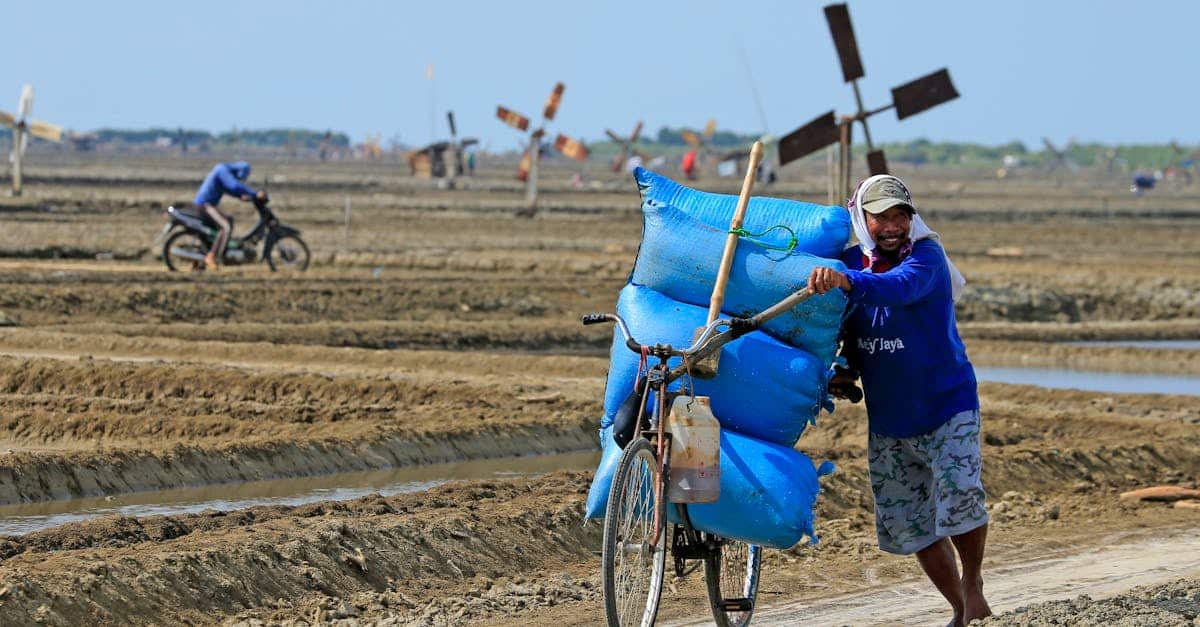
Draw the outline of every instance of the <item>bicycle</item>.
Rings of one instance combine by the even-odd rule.
[[[805,287],[752,317],[715,320],[704,328],[691,346],[679,350],[668,344],[643,345],[633,338],[624,320],[616,314],[586,314],[580,321],[586,325],[614,321],[631,351],[659,361],[647,372],[637,417],[635,436],[625,447],[612,480],[605,516],[602,551],[602,576],[607,623],[612,627],[628,625],[654,625],[666,572],[667,485],[669,480],[671,435],[664,428],[670,383],[689,373],[693,365],[718,351],[725,344],[749,332],[807,299],[811,294]],[[753,615],[762,563],[763,548],[693,529],[684,503],[673,503],[680,523],[673,525],[671,549],[676,575],[684,576],[688,560],[703,560],[710,608],[718,627],[745,627]],[[649,416],[644,415],[650,390],[656,400]],[[682,363],[673,367],[668,363],[671,358],[680,358]]]

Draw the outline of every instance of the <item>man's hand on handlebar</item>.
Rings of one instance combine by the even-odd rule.
[[[835,375],[829,380],[828,390],[833,397],[854,402],[858,402],[862,397],[862,391],[855,384],[857,377],[853,372],[847,369],[835,366]]]
[[[833,289],[838,288],[848,291],[851,289],[851,285],[845,274],[828,267],[819,266],[813,268],[808,280],[808,287],[814,294],[823,294]]]
[[[258,190],[254,196],[247,195],[243,195],[239,198],[243,201],[248,201],[254,200],[261,201],[265,203],[269,200],[268,193],[264,190]]]

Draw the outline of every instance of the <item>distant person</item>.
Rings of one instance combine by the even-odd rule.
[[[1157,182],[1163,175],[1159,172],[1152,174],[1143,171],[1139,171],[1134,173],[1131,186],[1130,191],[1139,197],[1148,191],[1154,188]]]
[[[681,163],[681,169],[687,180],[692,181],[696,180],[697,151],[693,149],[686,152]]]
[[[218,234],[205,258],[205,265],[210,269],[215,269],[222,258],[232,230],[232,218],[220,210],[218,206],[224,195],[236,196],[244,201],[250,201],[254,199],[267,200],[266,191],[256,191],[243,183],[249,176],[251,168],[250,163],[243,161],[216,164],[202,183],[193,202],[200,210],[203,217],[212,222],[218,229]]]
[[[989,520],[981,478],[980,411],[975,374],[957,330],[954,301],[966,282],[946,255],[937,235],[920,219],[905,183],[891,175],[876,175],[861,182],[848,206],[859,245],[846,249],[842,257],[848,272],[817,266],[810,275],[807,285],[818,295],[839,288],[846,293],[851,308],[843,327],[843,350],[851,369],[840,369],[829,384],[833,395],[845,397],[855,378],[862,378],[869,424],[868,463],[874,502],[878,544],[883,551],[903,555],[914,554],[925,573],[953,608],[953,625],[960,626],[992,614],[983,592],[982,564]]]

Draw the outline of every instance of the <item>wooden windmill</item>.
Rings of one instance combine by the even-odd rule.
[[[447,111],[447,119],[451,137],[450,141],[436,142],[417,150],[411,151],[405,156],[410,168],[410,173],[417,177],[445,179],[452,188],[455,178],[465,172],[462,155],[467,148],[478,143],[478,138],[465,138],[460,141],[457,137],[457,128],[453,111]]]
[[[547,124],[553,120],[560,105],[565,87],[560,81],[555,86],[548,99],[543,110],[543,119],[540,127],[531,131],[530,118],[502,106],[497,106],[497,117],[506,124],[520,131],[529,133],[527,145],[518,168],[517,180],[526,182],[526,195],[527,209],[518,214],[524,216],[531,216],[536,212],[538,167],[541,154],[541,140],[545,136]],[[560,133],[555,139],[554,147],[565,156],[580,161],[586,160],[590,151],[580,142]]]
[[[1188,152],[1175,140],[1171,140],[1170,145],[1173,154],[1171,167],[1178,175],[1182,177],[1185,184],[1190,185],[1193,180],[1193,170],[1197,169],[1198,158],[1200,155],[1200,151],[1194,151]]]
[[[942,69],[892,89],[892,103],[871,110],[865,109],[857,80],[865,76],[846,4],[833,4],[823,8],[840,61],[844,81],[852,84],[857,108],[856,114],[837,117],[832,109],[780,139],[778,147],[781,166],[833,144],[840,145],[837,172],[832,190],[843,199],[848,197],[852,191],[851,164],[852,127],[854,122],[861,122],[868,149],[867,162],[871,175],[888,173],[884,151],[875,149],[867,123],[868,117],[895,108],[899,121],[958,97],[958,93],[953,85],[947,69]],[[830,198],[830,204],[836,202],[838,198]]]
[[[1074,140],[1069,141],[1065,149],[1061,149],[1056,146],[1047,138],[1043,137],[1042,140],[1045,147],[1050,156],[1046,163],[1045,168],[1045,173],[1052,173],[1060,169],[1066,170],[1072,172],[1076,172],[1080,169],[1078,164],[1068,156],[1068,152],[1074,147]]]
[[[637,156],[647,163],[650,159],[649,156],[637,149],[636,145],[643,127],[643,123],[640,119],[636,124],[631,134],[627,137],[622,137],[610,129],[605,129],[606,135],[615,143],[621,147],[621,153],[612,161],[612,172],[619,172],[623,169],[631,156]]]
[[[54,142],[61,142],[63,137],[63,129],[56,125],[29,118],[32,108],[34,93],[32,85],[25,85],[22,90],[18,104],[16,116],[0,110],[0,125],[12,128],[12,147],[10,155],[11,171],[11,187],[13,196],[20,196],[22,192],[22,172],[23,158],[30,136]]]

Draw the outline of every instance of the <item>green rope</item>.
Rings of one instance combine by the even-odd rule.
[[[760,233],[753,233],[743,228],[735,228],[728,231],[729,233],[748,238],[748,241],[768,250],[780,250],[790,254],[799,243],[793,230],[787,226],[782,224],[777,224]],[[762,237],[777,229],[781,229],[787,231],[790,236],[789,243],[785,246],[775,246],[750,239]]]

